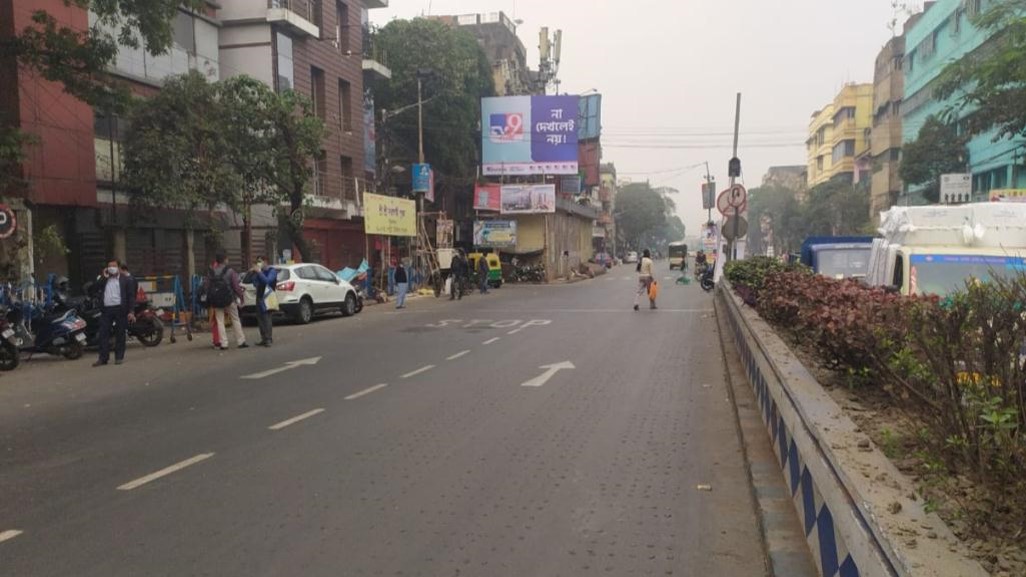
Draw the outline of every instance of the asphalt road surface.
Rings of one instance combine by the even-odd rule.
[[[632,311],[635,285],[633,268],[618,267],[608,275],[572,285],[510,286],[455,303],[431,298],[414,299],[404,312],[378,305],[353,318],[322,319],[303,327],[278,326],[274,349],[213,351],[206,335],[153,349],[130,346],[126,365],[91,368],[92,356],[77,362],[37,358],[0,377],[0,576],[213,576],[537,576],[604,575],[755,576],[765,574],[765,561],[726,384],[711,297],[695,286],[664,284],[657,311]]]

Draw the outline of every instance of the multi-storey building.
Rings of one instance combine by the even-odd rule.
[[[902,183],[898,173],[902,140],[900,111],[904,93],[903,63],[905,44],[904,35],[892,37],[876,57],[874,80],[874,103],[872,127],[869,150],[867,156],[872,164],[872,173],[870,187],[870,215],[875,216],[895,203],[902,188]]]
[[[458,26],[474,35],[492,65],[496,96],[508,96],[529,94],[533,91],[532,74],[528,67],[526,48],[517,35],[517,24],[503,12],[485,14],[470,14],[451,16],[438,16],[433,18],[453,26]]]
[[[973,24],[973,18],[993,4],[997,0],[937,0],[906,30],[906,56],[904,60],[904,100],[902,104],[902,135],[905,143],[915,140],[921,127],[929,116],[945,117],[952,103],[935,99],[934,92],[938,77],[949,63],[971,53],[988,50],[993,40],[989,30],[981,30]],[[978,200],[986,198],[990,190],[1026,188],[1026,140],[1019,138],[995,140],[996,132],[992,131],[969,139],[968,146],[967,170],[972,174],[974,196]],[[914,204],[925,202],[920,193],[921,187],[909,186],[903,201]]]
[[[388,75],[387,68],[365,56],[364,34],[367,9],[387,6],[387,0],[224,0],[219,14],[223,23],[220,39],[220,63],[222,76],[246,74],[261,80],[279,91],[294,90],[309,96],[315,112],[324,122],[326,129],[321,149],[316,159],[304,232],[314,254],[302,256],[304,260],[316,260],[333,269],[358,265],[366,253],[362,216],[362,194],[367,187],[365,155],[364,72]],[[291,240],[282,235],[276,240],[279,247],[290,248]],[[266,227],[275,225],[268,212],[262,215]]]
[[[601,206],[599,216],[596,222],[596,230],[595,237],[600,238],[601,242],[596,241],[595,251],[605,251],[611,254],[616,254],[616,231],[614,214],[616,196],[618,189],[617,172],[614,163],[603,163],[600,168],[600,186],[598,196]],[[597,233],[601,229],[602,233],[601,237]]]
[[[844,86],[832,102],[813,114],[810,124],[809,137],[806,142],[808,155],[808,185],[813,187],[836,178],[854,182],[860,179],[855,159],[867,146],[867,133],[871,126],[873,91],[873,84],[849,84]]]

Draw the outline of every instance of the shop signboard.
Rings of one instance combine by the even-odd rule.
[[[510,247],[515,247],[517,239],[517,222],[514,220],[491,220],[487,221],[474,221],[474,245],[480,247],[491,247],[495,248]]]
[[[482,171],[485,176],[506,175],[570,175],[578,173],[579,96],[523,96],[482,98],[482,124],[485,128],[482,134]]]
[[[436,244],[438,248],[452,248],[453,244],[454,228],[454,220],[441,219],[436,222]]]
[[[476,184],[475,189],[474,204],[473,208],[476,210],[482,210],[499,212],[501,209],[501,185],[497,184]]]
[[[369,193],[364,193],[365,206],[364,217],[366,234],[413,237],[417,236],[416,211],[416,203],[412,200],[386,196]]]
[[[554,213],[556,208],[555,185],[502,185],[501,190],[501,214],[535,214]]]

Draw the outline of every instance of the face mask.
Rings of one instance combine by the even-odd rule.
[[[264,262],[262,261],[257,261],[256,266],[257,264],[257,267],[262,269],[264,266]]]
[[[108,275],[113,276],[117,275],[119,271],[120,270],[116,267],[108,267],[107,270]]]

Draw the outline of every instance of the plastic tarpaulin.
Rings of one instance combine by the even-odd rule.
[[[353,279],[365,274],[369,269],[369,265],[368,260],[364,259],[358,269],[355,269],[348,267],[336,272],[337,276],[342,280],[352,283]]]

